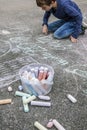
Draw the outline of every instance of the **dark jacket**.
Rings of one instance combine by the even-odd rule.
[[[49,25],[48,24],[48,20],[50,15],[53,14],[56,18],[65,20],[66,22],[70,21],[75,23],[74,26],[75,26],[75,30],[72,35],[74,38],[77,38],[81,31],[82,19],[82,15],[81,11],[76,3],[70,0],[56,0],[57,4],[58,4],[57,9],[53,9],[53,7],[50,11],[46,11],[43,18],[43,24]]]

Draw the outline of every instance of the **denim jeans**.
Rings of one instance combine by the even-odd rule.
[[[75,22],[69,21],[71,22],[67,22],[63,20],[58,20],[49,24],[48,25],[48,31],[53,32],[54,32],[54,38],[60,39],[68,37],[74,32],[74,28]]]

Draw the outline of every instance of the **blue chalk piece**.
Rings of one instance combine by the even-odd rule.
[[[23,90],[23,86],[19,85],[18,88],[19,91],[22,91]]]
[[[25,83],[23,84],[26,84],[27,88],[30,92],[29,93],[34,95],[37,96],[38,96],[37,92],[35,91],[33,87],[29,82],[28,80],[23,79],[21,80]]]
[[[37,92],[34,90],[32,85],[28,83],[26,83],[26,84],[33,95],[38,96]]]

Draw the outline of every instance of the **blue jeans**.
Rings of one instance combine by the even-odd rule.
[[[48,25],[48,31],[53,32],[54,32],[54,38],[60,39],[68,37],[74,32],[74,28],[75,22],[70,22],[72,21],[68,22],[67,22],[63,20],[58,20],[49,24]]]

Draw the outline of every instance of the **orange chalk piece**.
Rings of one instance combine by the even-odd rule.
[[[48,76],[48,68],[44,68],[43,79],[46,79]]]
[[[7,104],[11,103],[13,101],[10,99],[2,99],[4,100],[0,100],[0,105]]]
[[[43,78],[44,71],[42,70],[39,71],[38,79],[40,80],[44,79]]]

